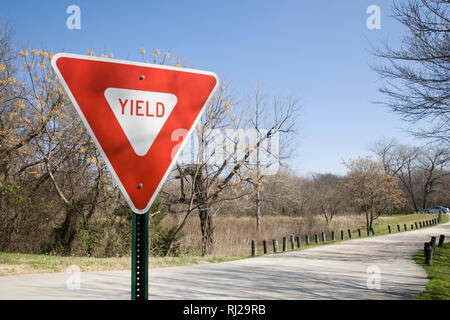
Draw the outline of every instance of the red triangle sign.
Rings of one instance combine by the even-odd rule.
[[[200,118],[209,100],[215,92],[219,82],[217,76],[211,72],[119,60],[63,53],[58,53],[52,59],[52,65],[91,136],[100,151],[117,183],[133,211],[137,213],[146,213],[168,175],[180,152]],[[179,135],[173,136],[174,131],[179,129],[188,133],[180,144]]]

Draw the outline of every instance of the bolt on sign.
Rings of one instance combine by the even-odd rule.
[[[52,59],[52,65],[88,131],[102,155],[117,184],[133,211],[138,214],[147,212],[175,162],[190,134],[195,127],[219,83],[217,76],[211,72],[88,56],[64,53],[58,53]],[[189,132],[181,142],[172,138],[173,130],[183,129]]]

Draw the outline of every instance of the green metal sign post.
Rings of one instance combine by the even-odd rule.
[[[132,266],[131,277],[132,281],[131,292],[131,300],[148,300],[148,211],[144,214],[137,214],[133,212],[132,217]]]

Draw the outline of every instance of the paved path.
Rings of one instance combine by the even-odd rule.
[[[352,240],[306,250],[221,263],[154,269],[150,271],[149,299],[410,299],[425,289],[427,279],[425,271],[410,258],[413,253],[423,248],[423,242],[428,241],[432,235],[446,234],[446,239],[450,239],[450,223],[420,230],[370,238]],[[68,289],[66,284],[69,274],[62,273],[7,276],[0,276],[0,299],[130,299],[130,271],[114,271],[112,272],[91,272],[81,273],[80,289]],[[377,266],[381,272],[380,289],[368,289],[367,284],[369,266]]]

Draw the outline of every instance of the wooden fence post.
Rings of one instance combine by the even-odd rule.
[[[411,224],[411,230],[414,230],[414,226],[415,225]]]
[[[433,236],[431,238],[430,244],[432,247],[434,249],[436,245],[436,238],[437,237]]]
[[[301,240],[300,236],[297,236],[296,238],[297,244],[297,248],[300,248],[301,246]]]
[[[318,236],[316,232],[314,235],[314,240],[316,244],[320,241],[318,241]]]
[[[325,232],[322,231],[321,236],[321,240],[322,242],[326,242],[326,237]]]
[[[256,241],[254,240],[252,240],[251,243],[252,256],[255,256],[256,254]]]
[[[397,228],[398,232],[402,231],[400,229],[400,227],[397,223]]]
[[[439,240],[438,247],[442,247],[444,243],[445,239],[445,235],[441,234],[439,238]]]
[[[361,237],[361,231],[358,227],[358,231],[357,229],[358,233],[358,236]]]
[[[415,229],[418,229],[418,224],[419,223],[415,222]]]
[[[290,235],[291,249],[294,250],[295,248],[294,235]]]
[[[287,241],[286,237],[283,237],[283,251],[286,251],[287,249]]]
[[[391,233],[391,227],[392,226],[388,225],[388,232]]]
[[[263,240],[263,246],[264,254],[267,254],[268,250],[267,249],[267,241],[265,240]]]
[[[350,229],[348,229],[348,235],[350,239],[352,238],[352,234]]]
[[[277,240],[273,240],[273,247],[274,253],[277,253],[278,251],[278,242]]]
[[[307,246],[310,242],[309,239],[309,235],[307,234],[305,236],[305,240]]]
[[[425,264],[430,265],[432,264],[432,254],[433,250],[431,244],[429,242],[425,242],[424,247],[425,260]]]
[[[341,230],[341,240],[344,240],[344,232],[345,231]]]
[[[404,231],[407,231],[407,227],[405,223],[404,226]]]
[[[335,233],[336,232],[332,231],[331,236],[331,240],[334,241],[335,239]]]

